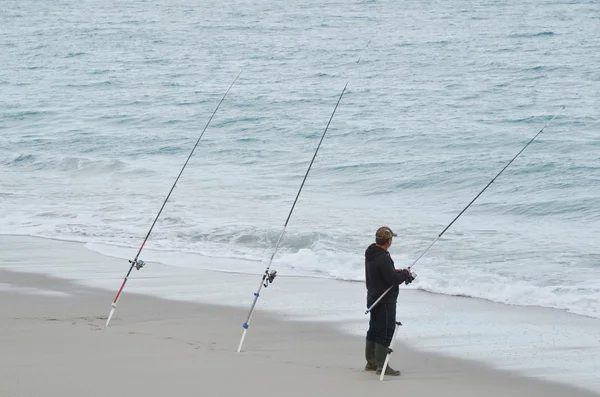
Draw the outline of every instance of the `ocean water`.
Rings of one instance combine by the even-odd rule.
[[[320,138],[346,82],[346,90],[302,192],[273,265],[279,274],[363,281],[363,253],[379,225],[390,225],[399,235],[390,249],[398,267],[409,265],[507,162],[551,119],[550,125],[459,219],[415,266],[419,278],[407,288],[478,298],[515,305],[552,307],[600,319],[600,30],[600,7],[596,1],[359,1],[349,2],[167,1],[3,1],[0,12],[0,234],[22,234],[88,242],[105,253],[128,250],[133,257],[196,140],[230,83],[242,71],[203,137],[146,245],[150,257],[161,250],[167,265],[255,273],[257,265],[245,270],[242,263],[266,264]],[[198,255],[211,260],[188,261],[188,254]]]

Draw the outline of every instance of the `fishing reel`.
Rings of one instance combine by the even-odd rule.
[[[266,289],[271,282],[272,284],[276,276],[277,272],[276,270],[270,272],[267,270],[264,275],[263,278],[264,284],[263,284]]]
[[[137,259],[133,259],[135,260],[129,260],[129,263],[133,265],[138,270],[140,270],[146,264],[144,261]]]
[[[417,276],[417,274],[413,272],[409,269],[407,269],[409,273],[409,277],[405,280],[405,285],[412,283]]]

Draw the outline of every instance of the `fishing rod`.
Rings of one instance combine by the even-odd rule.
[[[559,112],[565,108],[563,105],[559,110],[525,146],[507,163],[504,167],[475,197],[442,231],[431,244],[408,268],[412,279],[413,279],[417,276],[410,270],[440,238],[452,225],[478,198],[504,171],[544,130],[554,119]],[[380,376],[380,381],[383,381],[385,372],[387,368],[393,349],[392,349],[395,338],[399,328],[402,324],[400,322],[396,322],[396,326],[392,338]],[[390,286],[368,309],[364,314],[368,314],[383,297],[391,290],[393,286]],[[407,280],[405,283],[407,284],[413,280]]]
[[[322,143],[341,100],[349,83],[348,79],[340,95],[316,149],[294,201],[291,208],[283,228],[276,243],[275,248],[270,258],[257,290],[254,294],[254,298],[246,319],[242,326],[244,329],[237,351],[238,353],[241,352],[242,346],[246,336],[253,313],[262,288],[267,288],[269,284],[273,283],[277,273],[276,271],[270,271],[270,267],[285,233],[288,224],[303,187]],[[359,57],[356,63],[358,64],[362,58],[362,55],[370,44],[372,40],[369,40],[365,47],[360,52]]]
[[[431,244],[408,268],[409,272],[413,266],[417,263],[453,224],[481,195],[512,163],[544,130],[553,121],[557,114],[565,108],[564,104],[559,110],[525,146],[507,163],[504,167],[475,197],[442,231]],[[377,304],[394,286],[390,286],[367,310],[364,314],[368,314]],[[412,279],[417,275],[411,272]]]
[[[145,262],[139,259],[139,257],[156,223],[161,214],[175,187],[186,167],[200,141],[220,106],[231,89],[240,76],[244,69],[244,67],[233,81],[219,102],[209,119],[203,130],[192,149],[176,179],[153,222],[134,259],[128,261],[131,265],[114,299],[111,305],[111,309],[105,326],[107,328],[113,315],[122,292],[134,267],[139,271],[145,264]]]
[[[284,235],[288,224],[303,187],[326,134],[340,102],[346,90],[349,80],[344,87],[340,95],[316,149],[296,196],[281,232],[276,243],[275,248],[270,258],[267,266],[257,290],[254,294],[254,298],[248,314],[246,320],[243,325],[244,330],[237,350],[238,354],[240,352],[249,327],[250,321],[262,288],[267,288],[269,284],[273,282],[277,272],[275,271],[270,272],[270,267]]]

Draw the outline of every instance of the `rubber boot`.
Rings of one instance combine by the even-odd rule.
[[[377,364],[376,374],[380,375],[382,371],[388,351],[388,347],[382,344],[376,343],[375,346],[375,356]],[[385,371],[385,375],[394,376],[400,376],[400,371],[395,370],[388,364]]]
[[[377,362],[375,356],[375,342],[373,341],[368,341],[367,339],[366,343],[365,352],[365,356],[367,363],[364,370],[367,371],[375,371],[377,368]]]

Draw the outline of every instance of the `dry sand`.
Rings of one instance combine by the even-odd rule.
[[[240,396],[358,396],[391,394],[407,396],[598,396],[593,393],[488,368],[478,363],[418,352],[398,344],[391,364],[402,371],[404,375],[379,382],[376,374],[363,372],[363,339],[341,334],[325,324],[283,321],[257,310],[247,337],[243,353],[235,352],[241,333],[240,319],[245,317],[246,311],[233,308],[165,300],[126,292],[108,329],[103,329],[113,292],[84,287],[67,281],[34,274],[0,271],[0,330],[0,397],[62,396]]]

